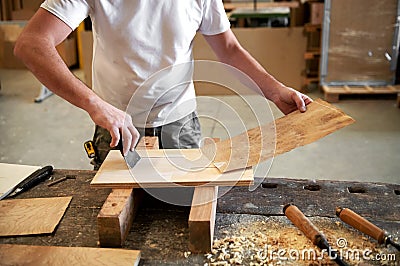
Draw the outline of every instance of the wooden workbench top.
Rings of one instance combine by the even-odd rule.
[[[324,232],[332,243],[338,238],[345,237],[348,243],[354,246],[368,247],[377,252],[397,253],[397,264],[400,260],[400,254],[393,249],[384,249],[376,245],[375,241],[344,225],[335,215],[335,207],[340,206],[352,209],[391,233],[396,237],[400,237],[400,185],[390,184],[365,183],[330,181],[316,181],[270,178],[263,181],[261,185],[251,193],[247,187],[238,187],[228,190],[220,187],[220,193],[225,194],[218,200],[215,233],[217,239],[225,239],[230,236],[245,236],[251,238],[256,231],[264,232],[260,235],[268,237],[270,247],[291,248],[302,248],[310,242],[291,223],[282,213],[283,206],[288,203],[294,203],[311,219],[320,230]],[[90,183],[95,173],[94,171],[64,170],[54,170],[53,180],[69,175],[76,176],[76,179],[69,179],[50,187],[46,186],[52,181],[51,179],[20,195],[16,198],[72,196],[72,201],[54,234],[18,237],[0,237],[0,244],[25,244],[32,245],[98,247],[98,240],[96,218],[111,189],[90,189]],[[198,255],[186,253],[188,249],[188,220],[190,207],[167,205],[147,195],[139,211],[123,248],[141,250],[142,254],[141,265],[160,265],[165,264],[188,265],[209,263],[215,257],[212,253],[207,257],[202,254]],[[290,265],[301,265],[297,262]]]

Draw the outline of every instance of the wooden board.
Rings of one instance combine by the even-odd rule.
[[[263,126],[251,129],[244,133],[227,140],[210,145],[206,145],[201,149],[209,158],[213,158],[214,165],[222,172],[227,172],[241,168],[253,166],[274,156],[285,153],[297,147],[306,145],[315,141],[354,122],[354,120],[337,108],[319,99],[308,105],[308,109],[304,114],[297,111],[293,112],[270,123]]]
[[[400,85],[376,86],[365,86],[367,85],[361,86],[327,86],[323,85],[322,88],[324,92],[324,97],[326,101],[331,102],[339,102],[339,95],[362,95],[391,94],[395,94],[400,95]],[[398,95],[398,102],[400,98]]]
[[[134,168],[130,172],[122,156],[119,151],[110,151],[110,152],[91,183],[92,187],[131,188],[156,188],[180,186],[198,186],[202,185],[209,186],[247,186],[253,183],[253,174],[252,169],[240,170],[222,174],[217,168],[212,165],[204,167],[210,161],[203,156],[200,149],[164,150],[138,150],[142,158]]]
[[[0,244],[0,260],[2,265],[33,265],[37,266],[42,265],[94,265],[119,265],[138,265],[140,260],[140,251],[134,250],[97,248],[77,247],[65,247],[43,246]]]
[[[0,201],[0,236],[6,236],[46,234],[52,233],[60,221],[66,210],[72,198],[73,197],[55,197],[53,198],[42,198],[20,199],[6,200]]]
[[[12,164],[0,163],[0,198],[1,198],[10,192],[22,181],[32,173],[41,168],[38,166],[34,166],[22,165]]]
[[[218,187],[196,187],[194,191],[191,209],[189,217],[189,251],[196,253],[203,253],[210,252],[213,240],[214,232],[215,221],[217,201],[218,193]]]

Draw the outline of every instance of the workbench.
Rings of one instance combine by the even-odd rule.
[[[294,203],[314,222],[317,227],[325,233],[332,244],[336,238],[345,237],[349,245],[368,247],[377,252],[385,252],[385,254],[396,254],[396,262],[387,265],[396,265],[400,260],[400,254],[393,248],[378,247],[374,240],[345,225],[335,215],[335,207],[340,206],[350,208],[391,233],[395,237],[400,237],[400,184],[359,183],[355,182],[298,180],[287,178],[267,178],[251,193],[248,187],[236,187],[226,192],[221,186],[220,193],[225,193],[218,201],[214,237],[220,239],[233,235],[238,236],[255,231],[261,231],[271,241],[270,245],[282,248],[291,247],[303,248],[309,241],[291,223],[283,214],[282,209],[285,204]],[[54,234],[17,237],[0,237],[0,244],[22,244],[48,246],[98,247],[98,236],[96,218],[111,189],[92,189],[89,185],[96,172],[92,171],[55,169],[52,178],[15,198],[23,198],[73,196],[72,201]],[[140,265],[203,265],[211,260],[203,254],[189,254],[188,249],[188,219],[190,207],[169,205],[145,195],[128,236],[122,248],[140,250],[142,254]],[[47,186],[50,182],[66,176],[75,176],[77,179],[68,179],[53,186]],[[302,265],[298,262],[284,262],[284,265]],[[249,265],[244,258],[243,264]],[[255,183],[260,182],[256,177]]]

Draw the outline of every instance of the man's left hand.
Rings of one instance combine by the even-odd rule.
[[[306,112],[306,105],[310,104],[312,101],[312,99],[306,95],[301,93],[300,92],[288,87],[287,87],[283,85],[282,86],[278,91],[273,99],[271,99],[275,104],[285,115],[290,113],[298,109],[302,112]]]

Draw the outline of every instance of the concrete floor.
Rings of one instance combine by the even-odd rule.
[[[299,178],[379,182],[394,183],[400,184],[400,109],[396,107],[394,98],[390,99],[345,99],[336,105],[355,119],[356,123],[307,146],[299,148],[262,164],[256,172],[256,176],[283,177]],[[74,169],[92,169],[83,147],[85,141],[91,139],[94,125],[86,113],[54,95],[40,103],[33,103],[40,90],[40,84],[27,70],[10,70],[0,69],[1,88],[0,93],[0,162],[33,165],[42,165],[52,164],[55,168]],[[215,119],[201,117],[203,136],[226,138],[227,134],[217,121],[229,124],[230,134],[237,134],[244,128],[239,125],[244,121],[247,128],[254,126],[254,121],[246,115],[246,108],[241,100],[232,96],[200,98],[198,108],[200,115],[212,115]],[[231,111],[224,108],[227,104],[233,107],[241,113],[242,121],[234,118],[224,120]],[[281,116],[280,112],[271,104],[272,112],[275,117]],[[311,98],[323,97],[319,91],[310,93]],[[269,120],[273,117],[267,111],[264,119]],[[264,101],[256,109],[265,108]],[[82,76],[81,71],[76,71],[77,76]]]

